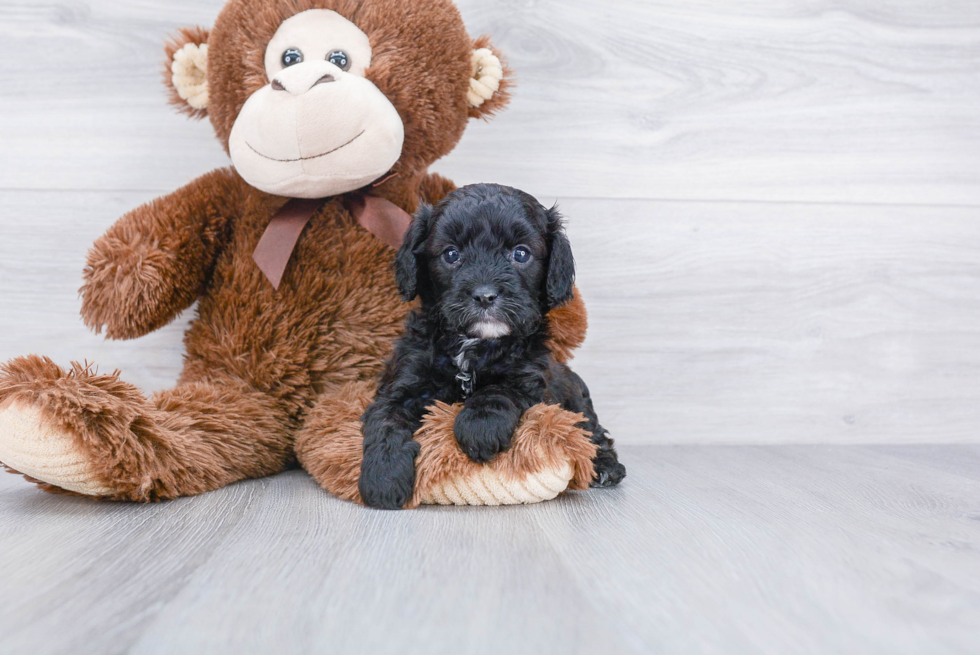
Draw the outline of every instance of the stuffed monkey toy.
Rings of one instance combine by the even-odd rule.
[[[121,217],[91,248],[83,275],[81,314],[87,326],[114,339],[134,339],[162,327],[197,300],[197,316],[185,335],[185,365],[176,387],[148,397],[119,377],[76,364],[66,371],[46,357],[32,355],[11,360],[0,371],[0,462],[47,490],[116,500],[154,501],[207,492],[240,480],[275,474],[299,463],[329,492],[356,502],[362,448],[359,418],[372,399],[376,378],[409,309],[399,298],[392,271],[395,250],[420,200],[434,204],[455,186],[426,169],[456,146],[470,118],[487,118],[508,103],[509,73],[486,38],[471,40],[451,0],[228,0],[212,30],[184,29],[167,48],[172,103],[193,117],[208,117],[235,167],[214,171]],[[406,503],[505,504],[540,501],[590,484],[596,450],[579,424],[583,416],[538,405],[526,413],[509,449],[484,466],[470,461],[457,446],[452,429],[458,406],[436,405],[420,427],[415,493]],[[550,314],[553,353],[562,361],[584,340],[585,309],[578,298]]]

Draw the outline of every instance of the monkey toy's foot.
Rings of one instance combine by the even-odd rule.
[[[86,382],[86,378],[94,378],[86,368],[77,366],[72,372],[66,373],[48,359],[33,356],[15,359],[0,370],[0,462],[9,469],[23,474],[45,490],[95,496],[111,496],[116,492],[101,473],[79,430],[79,422],[90,418],[89,411],[100,405],[101,390],[96,386]]]
[[[10,469],[24,474],[46,491],[60,491],[119,500],[148,502],[204,493],[239,480],[265,476],[284,470],[293,459],[291,434],[285,429],[285,411],[271,398],[236,379],[186,382],[148,398],[136,387],[120,380],[117,373],[101,374],[77,363],[67,372],[45,357],[20,357],[0,367],[0,461]]]
[[[77,436],[69,430],[59,425],[37,407],[18,403],[11,403],[0,410],[0,462],[13,472],[22,474],[28,479],[48,491],[67,491],[82,495],[101,496],[113,494],[114,490],[102,482],[91,463],[77,444]]]

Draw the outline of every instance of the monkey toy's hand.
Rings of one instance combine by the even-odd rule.
[[[402,509],[411,498],[415,482],[415,461],[420,449],[419,444],[413,440],[411,431],[399,438],[370,439],[366,433],[363,459],[358,485],[362,500],[368,506],[381,509]]]
[[[454,425],[454,431],[458,444],[471,460],[480,463],[487,463],[498,453],[508,448],[521,416],[522,412],[515,402],[503,394],[489,393],[478,393],[467,400],[463,408],[457,416]]]
[[[129,339],[142,336],[165,325],[195,301],[204,287],[224,242],[228,217],[236,214],[238,181],[231,170],[219,170],[202,176],[180,190],[131,211],[114,224],[93,246],[88,255],[81,292],[83,320],[89,327],[114,339]]]
[[[179,268],[179,263],[171,254],[153,249],[152,245],[140,242],[126,242],[102,238],[95,246],[89,256],[89,262],[84,274],[85,283],[82,289],[82,314],[86,324],[99,333],[104,329],[110,338],[135,338],[163,326],[184,306],[193,301],[193,297],[181,298],[177,292],[177,285],[170,282],[178,278],[174,271]]]

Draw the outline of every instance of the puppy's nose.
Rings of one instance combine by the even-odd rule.
[[[472,294],[473,300],[483,308],[485,309],[490,307],[498,297],[498,292],[494,287],[487,285],[482,285],[475,288]]]

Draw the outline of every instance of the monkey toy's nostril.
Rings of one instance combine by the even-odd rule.
[[[336,81],[336,78],[331,74],[325,74],[315,82],[313,86],[315,86]]]
[[[285,88],[281,82],[277,79],[273,79],[271,83],[271,88],[275,91],[285,91]]]
[[[475,302],[485,309],[490,307],[498,297],[497,290],[487,285],[481,285],[474,290],[472,296]]]

